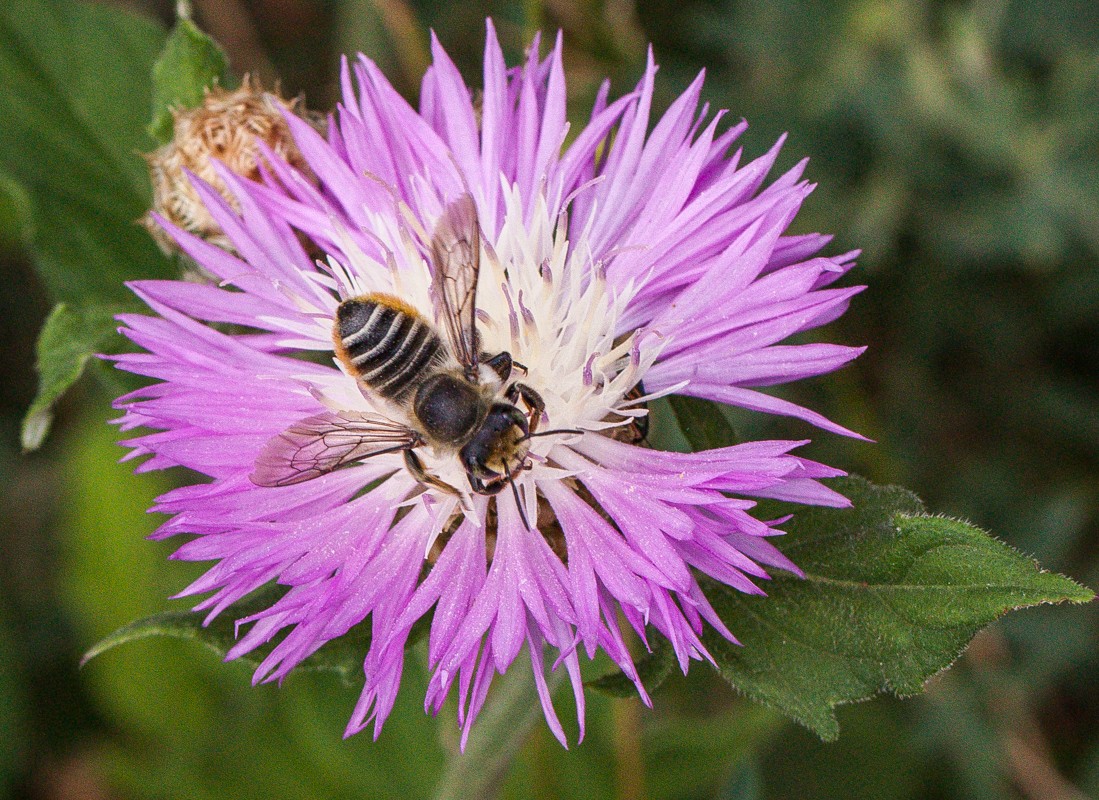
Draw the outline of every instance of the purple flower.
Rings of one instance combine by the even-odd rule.
[[[655,451],[638,440],[646,399],[677,393],[802,419],[827,430],[851,434],[817,414],[757,389],[837,369],[863,348],[780,342],[839,317],[860,287],[832,288],[856,255],[818,256],[829,237],[784,233],[812,186],[801,179],[804,163],[764,186],[780,145],[747,164],[731,148],[745,123],[718,132],[721,116],[699,108],[702,75],[654,123],[650,116],[656,67],[651,59],[636,90],[612,102],[605,83],[587,124],[570,139],[560,39],[544,60],[535,41],[522,68],[507,69],[490,23],[480,104],[437,41],[418,111],[407,104],[366,57],[342,70],[343,99],[324,137],[291,113],[285,116],[311,174],[308,179],[268,149],[261,183],[218,169],[240,212],[196,178],[199,195],[232,244],[231,253],[162,222],[181,248],[221,282],[143,281],[132,285],[157,316],[125,315],[123,332],[144,351],[117,357],[119,367],[158,381],[119,400],[123,427],[152,429],[126,442],[145,470],[184,465],[210,479],[161,496],[154,510],[172,515],[154,536],[194,534],[175,557],[216,563],[181,595],[211,594],[196,606],[214,616],[273,580],[287,591],[270,608],[239,621],[247,628],[227,658],[235,658],[282,635],[254,674],[256,682],[281,679],[307,656],[367,618],[372,630],[363,691],[346,730],[350,736],[373,721],[376,736],[394,704],[412,625],[430,613],[428,711],[437,712],[456,684],[464,736],[482,708],[494,674],[508,669],[526,646],[548,725],[566,743],[546,686],[544,654],[571,679],[583,736],[584,701],[579,658],[604,650],[649,700],[634,668],[621,618],[642,638],[666,637],[685,672],[691,659],[710,658],[700,639],[705,623],[735,641],[698,586],[696,571],[752,594],[769,567],[799,572],[771,543],[776,524],[752,517],[753,496],[839,506],[847,501],[817,481],[843,473],[791,454],[803,441],[764,441],[691,454]],[[452,367],[462,335],[449,335],[438,245],[448,225],[464,214],[473,219],[464,259],[478,261],[474,358],[508,352],[518,364],[495,379],[475,363],[471,382],[520,414],[512,433],[538,425],[538,437],[515,437],[494,495],[474,491],[466,448],[435,446],[408,402],[386,399],[345,354],[333,359],[333,325],[341,302],[380,293],[400,299],[407,319],[423,318]],[[387,453],[368,443],[363,423],[398,430]],[[293,474],[292,460],[323,450],[318,470]],[[544,401],[544,411],[509,389],[520,382]],[[418,480],[408,468],[408,447],[423,467]]]

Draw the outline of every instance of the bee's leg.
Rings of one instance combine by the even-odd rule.
[[[514,364],[511,354],[505,351],[487,359],[482,356],[482,363],[486,364],[499,376],[501,381],[505,382],[510,378]]]
[[[507,480],[511,487],[516,507],[524,527],[528,532],[531,528],[524,505],[520,496],[517,486],[510,474]]]
[[[539,393],[532,388],[522,383],[516,382],[508,388],[506,395],[509,402],[515,403],[520,397],[529,408],[529,418],[527,436],[533,436],[545,410],[545,402]]]
[[[406,449],[404,453],[406,467],[417,482],[425,486],[431,486],[449,494],[460,496],[460,492],[451,485],[428,473],[419,458],[412,449]]]

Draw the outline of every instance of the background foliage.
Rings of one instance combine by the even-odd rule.
[[[424,64],[430,26],[476,83],[485,15],[493,15],[513,61],[534,29],[564,29],[574,119],[581,119],[602,76],[611,75],[616,91],[633,86],[651,40],[662,68],[658,84],[666,103],[705,65],[707,100],[753,123],[744,145],[756,155],[789,130],[781,167],[809,155],[809,176],[821,184],[796,224],[803,230],[835,231],[837,251],[863,247],[859,279],[872,286],[830,332],[832,340],[872,346],[851,368],[786,393],[879,440],[874,446],[818,435],[809,455],[918,492],[933,509],[971,520],[1054,569],[1095,586],[1099,577],[1099,19],[1093,2],[918,2],[914,0],[653,0],[557,0],[483,3],[382,0],[200,0],[196,19],[223,44],[237,74],[251,71],[320,110],[332,107],[339,52],[368,51],[411,98]],[[51,329],[62,343],[98,342],[111,325],[89,308],[129,302],[120,281],[165,269],[161,256],[136,224],[149,196],[138,152],[152,150],[150,73],[173,10],[167,3],[143,2],[130,13],[63,0],[9,0],[0,12],[0,232],[2,358],[0,464],[0,727],[9,745],[0,752],[0,788],[14,797],[417,797],[429,794],[455,731],[421,714],[422,683],[412,659],[399,706],[380,741],[338,739],[355,694],[329,675],[296,674],[281,688],[250,688],[247,667],[223,664],[193,643],[157,640],[128,645],[76,672],[79,655],[90,643],[136,617],[162,610],[195,568],[165,560],[172,547],[140,539],[156,522],[143,511],[174,476],[132,476],[106,423],[116,378],[98,363],[58,409],[57,429],[40,452],[20,455],[19,422],[34,396],[34,340],[54,300],[68,304]],[[635,702],[590,695],[589,739],[567,754],[538,726],[504,785],[507,797],[811,798],[1071,798],[1099,794],[1099,613],[1089,606],[1032,609],[984,631],[957,666],[911,702],[881,700],[840,709],[841,737],[831,745],[734,694],[703,668],[665,684],[651,713]],[[797,424],[737,415],[729,420],[744,436],[803,436]],[[104,220],[100,237],[73,238],[73,216]],[[82,173],[73,148],[100,153],[100,172]],[[80,263],[85,282],[61,279]]]

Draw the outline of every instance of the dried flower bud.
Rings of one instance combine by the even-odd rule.
[[[174,110],[174,140],[147,156],[154,191],[153,210],[180,227],[226,249],[233,249],[229,241],[201,201],[186,173],[191,172],[211,185],[238,211],[240,206],[215,171],[213,161],[219,161],[235,173],[252,180],[260,180],[257,141],[261,140],[286,161],[307,175],[313,175],[303,160],[280,109],[285,109],[302,116],[315,126],[324,124],[300,107],[299,98],[288,100],[263,91],[258,81],[245,76],[240,88],[231,91],[217,87],[208,90],[200,108]],[[177,245],[148,215],[144,222],[165,252],[177,251]]]

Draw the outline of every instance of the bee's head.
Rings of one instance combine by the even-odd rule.
[[[459,458],[469,477],[471,486],[475,492],[482,494],[497,494],[503,487],[509,478],[523,468],[529,448],[529,429],[526,417],[516,406],[505,402],[496,402],[492,406],[482,425],[467,444],[459,451]]]

